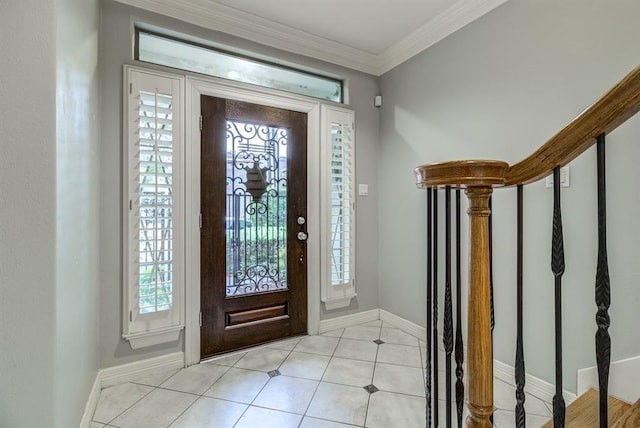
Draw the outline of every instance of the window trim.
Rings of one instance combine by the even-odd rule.
[[[298,96],[306,97],[323,102],[334,102],[340,104],[345,104],[345,80],[284,64],[231,50],[192,40],[186,35],[183,37],[167,34],[157,30],[149,29],[142,25],[135,25],[134,30],[134,36],[133,59],[142,63],[147,64],[159,65],[163,67],[167,67],[189,73],[192,73],[210,78],[229,80],[261,88],[285,92]],[[270,67],[289,71],[333,82],[339,85],[340,89],[340,97],[339,101],[329,100],[273,87],[257,85],[237,80],[227,78],[169,66],[146,61],[140,59],[140,33],[144,33],[153,36],[201,48],[232,57],[245,60]]]
[[[122,254],[123,258],[123,274],[122,285],[123,293],[122,305],[123,326],[122,337],[127,340],[133,349],[179,340],[180,331],[184,328],[184,287],[185,281],[184,240],[184,160],[185,156],[184,137],[184,80],[183,76],[124,65],[123,70],[123,170],[122,174],[123,196],[122,210],[123,232]],[[136,226],[131,219],[131,211],[133,172],[134,146],[137,139],[135,123],[137,116],[135,105],[136,94],[132,93],[135,74],[153,79],[170,79],[172,88],[176,90],[177,94],[175,102],[173,119],[172,202],[173,263],[172,292],[172,308],[166,311],[144,314],[136,313],[136,303],[135,299],[137,288],[132,279],[135,264],[131,259],[132,231]]]

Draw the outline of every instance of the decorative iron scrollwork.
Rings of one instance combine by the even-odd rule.
[[[227,250],[227,269],[226,296],[233,296],[270,291],[287,288],[287,152],[288,130],[285,128],[227,120],[227,169],[226,192],[227,228],[226,232]]]

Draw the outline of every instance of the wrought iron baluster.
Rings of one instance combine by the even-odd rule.
[[[432,354],[431,349],[432,341],[431,331],[432,301],[432,204],[432,197],[433,189],[427,189],[427,288],[426,293],[427,297],[426,308],[426,348],[425,369],[426,417],[426,427],[431,427],[431,359]]]
[[[462,311],[461,271],[461,194],[460,189],[456,189],[456,214],[455,218],[456,238],[456,334],[455,349],[456,371],[456,405],[458,428],[462,427],[462,422],[464,399],[463,365],[464,357],[464,349],[462,333],[462,319],[461,315]]]
[[[515,426],[518,428],[524,428],[526,425],[526,415],[524,406],[525,400],[525,395],[524,391],[525,383],[525,368],[523,346],[523,186],[518,184],[517,189],[517,337],[516,350],[515,371],[516,391]]]
[[[553,172],[554,182],[554,205],[553,218],[552,249],[551,268],[555,278],[555,374],[556,390],[553,399],[553,404],[554,428],[565,427],[565,402],[563,397],[562,360],[562,294],[561,290],[562,282],[562,276],[565,270],[565,266],[561,210],[560,187],[560,167],[556,167]]]
[[[439,423],[438,389],[439,385],[438,364],[439,355],[438,346],[438,191],[436,187],[434,190],[433,203],[434,208],[433,215],[433,260],[432,307],[432,341],[433,363],[433,383],[432,387],[433,407],[433,423],[436,428]]]
[[[446,370],[445,382],[446,400],[446,427],[450,428],[452,423],[452,363],[453,341],[452,293],[451,286],[451,189],[448,185],[445,189],[445,299],[443,325],[443,343],[446,356],[445,362]]]
[[[597,139],[597,184],[598,206],[598,250],[595,289],[595,301],[598,309],[596,315],[597,331],[595,337],[597,368],[598,366],[600,422],[600,427],[605,428],[608,424],[608,387],[610,360],[611,340],[608,330],[610,323],[610,319],[608,311],[610,304],[610,280],[608,266],[606,236],[606,198],[605,153],[605,135],[601,134]]]

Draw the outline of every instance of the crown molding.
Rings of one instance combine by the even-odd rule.
[[[320,37],[216,3],[204,0],[116,0],[118,2],[182,20],[202,27],[225,33],[275,48],[340,65],[370,74],[377,74],[377,56],[373,54],[357,49]]]
[[[397,66],[475,20],[509,0],[460,0],[443,12],[385,51],[379,56],[378,75],[383,74]]]
[[[402,40],[378,55],[358,49],[259,17],[224,5],[206,0],[114,0],[118,2],[174,18],[209,29],[222,32],[268,46],[335,64],[377,76],[381,75],[493,9],[509,0],[460,0]]]

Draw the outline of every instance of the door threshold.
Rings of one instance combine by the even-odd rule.
[[[248,352],[257,350],[265,348],[275,348],[274,345],[295,339],[299,340],[310,335],[306,334],[303,334],[301,335],[296,335],[283,338],[244,348],[238,349],[208,357],[201,359],[200,363],[211,363],[216,361],[222,359],[230,357]]]

